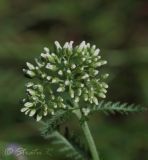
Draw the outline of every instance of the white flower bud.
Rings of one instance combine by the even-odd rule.
[[[28,110],[29,109],[25,107],[21,109],[21,112],[24,112]]]
[[[34,116],[36,112],[36,110],[34,109],[32,109],[29,114],[30,117]]]
[[[56,66],[54,65],[49,64],[51,63],[47,63],[46,68],[52,70],[56,70]]]
[[[82,79],[86,79],[90,76],[88,74],[84,74],[86,75],[82,76]]]
[[[49,55],[49,53],[41,53],[41,57],[45,59],[47,59]]]
[[[79,102],[79,97],[76,97],[74,101],[77,103]]]
[[[72,69],[75,69],[76,67],[75,63],[74,65],[73,63],[71,66]]]
[[[90,48],[90,43],[87,43],[87,48]]]
[[[85,61],[87,59],[83,57],[82,60],[83,61]]]
[[[46,108],[43,113],[45,117],[46,115],[47,117],[48,112]]]
[[[103,77],[105,79],[109,77],[109,74],[104,74]]]
[[[45,47],[44,46],[44,51],[48,53],[49,53],[49,48]]]
[[[67,87],[70,83],[70,81],[68,80],[67,81],[66,79],[65,84]]]
[[[64,48],[66,49],[69,48],[69,44],[70,43],[66,42],[63,47]]]
[[[88,116],[89,112],[90,114],[90,109],[88,108],[82,108],[82,110],[85,116]]]
[[[85,41],[82,41],[80,44],[78,49],[79,49],[81,52],[83,48],[84,49],[86,46]]]
[[[84,100],[87,101],[88,101],[88,95],[86,94],[84,94]]]
[[[71,50],[73,47],[73,45],[74,41],[70,41],[70,43],[69,44]]]
[[[63,75],[63,71],[61,70],[59,70],[58,73],[58,75]]]
[[[36,120],[39,121],[42,119],[42,116],[38,115],[37,114]]]
[[[69,70],[68,68],[67,73],[70,74],[71,72],[70,68]]]
[[[102,62],[101,60],[101,65],[104,65],[108,63],[106,62],[108,61],[104,60]]]
[[[66,107],[66,105],[62,103],[61,102],[61,107],[65,109]]]
[[[93,45],[92,48],[93,49],[95,50],[96,49],[96,45]]]
[[[84,86],[85,85],[81,83],[80,86],[81,87],[83,88]]]
[[[30,95],[35,96],[36,94],[36,92],[35,91],[31,89],[27,89],[27,91]]]
[[[81,96],[82,92],[82,90],[80,89],[78,89],[78,96]]]
[[[98,99],[95,97],[93,97],[93,101],[97,106],[98,104]]]
[[[66,89],[63,87],[59,87],[57,90],[57,92],[62,92]]]
[[[51,115],[55,115],[55,112],[53,111],[51,111]]]
[[[108,84],[107,84],[103,82],[102,85],[103,86],[101,87],[108,88]]]
[[[23,72],[27,75],[32,78],[36,75],[33,71],[29,70],[23,69]]]
[[[28,108],[29,108],[33,106],[33,103],[29,102],[27,102],[23,105]]]
[[[101,92],[100,94],[99,92],[99,97],[104,98],[106,98],[106,95],[105,94]]]
[[[68,64],[68,61],[64,60],[64,63],[65,65]]]
[[[97,70],[95,70],[94,73],[94,75],[98,75],[99,71]]]
[[[54,104],[54,108],[57,108],[58,107],[56,103]]]
[[[34,65],[30,64],[32,63],[26,62],[26,64],[29,69],[30,70],[34,70],[35,69]]]
[[[74,98],[74,92],[71,88],[70,90],[70,94],[71,98]]]
[[[58,80],[60,79],[54,78],[52,79],[52,83],[56,83],[60,81]]]
[[[100,49],[96,49],[94,53],[94,56],[98,56],[98,55],[100,51]]]
[[[57,41],[54,42],[57,49],[62,49],[62,48],[59,42]]]
[[[51,80],[51,76],[47,76],[47,80]]]
[[[28,82],[30,83],[27,83],[26,87],[28,88],[33,86],[34,84],[32,82]]]
[[[26,115],[31,111],[29,109],[25,111],[25,115]]]

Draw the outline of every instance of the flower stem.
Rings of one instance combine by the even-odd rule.
[[[87,141],[92,155],[93,159],[94,160],[100,160],[96,147],[96,145],[95,144],[92,136],[88,125],[86,121],[82,122],[81,126]]]
[[[83,120],[81,123],[81,127],[83,131],[89,147],[93,160],[100,160],[99,155],[97,151],[97,149],[93,138],[89,128],[88,124],[86,120]],[[75,112],[79,120],[81,121],[81,112],[77,110],[77,112]]]

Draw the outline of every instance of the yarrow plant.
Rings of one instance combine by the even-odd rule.
[[[99,160],[99,156],[93,139],[90,132],[87,122],[89,114],[96,111],[112,112],[116,112],[125,113],[139,110],[139,106],[129,105],[125,103],[123,104],[118,103],[106,102],[102,101],[106,96],[108,85],[105,81],[110,74],[101,74],[100,70],[103,65],[107,64],[107,61],[102,59],[100,55],[100,49],[93,45],[84,41],[78,45],[74,47],[73,45],[73,41],[67,42],[63,46],[57,41],[55,41],[54,50],[50,52],[50,49],[46,47],[44,48],[44,52],[40,54],[40,58],[36,59],[34,65],[28,62],[26,63],[27,67],[23,71],[27,77],[32,80],[26,84],[26,98],[23,99],[23,106],[21,111],[39,121],[45,122],[46,126],[46,131],[49,131],[49,128],[54,130],[57,128],[52,126],[54,122],[57,125],[59,125],[66,115],[72,113],[76,115],[79,120],[87,140],[93,160]],[[49,119],[48,123],[47,123],[46,119]]]

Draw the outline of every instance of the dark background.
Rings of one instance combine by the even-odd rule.
[[[24,86],[26,80],[23,76],[22,69],[26,61],[32,62],[34,57],[38,57],[44,46],[52,47],[55,40],[64,43],[65,41],[74,40],[76,45],[83,40],[97,45],[101,50],[102,57],[108,60],[108,66],[104,69],[110,73],[109,84],[109,90],[107,100],[117,101],[140,104],[147,107],[148,101],[148,0],[138,0],[51,0],[0,0],[0,151],[2,160],[12,160],[17,158],[10,156],[4,155],[4,151],[8,144],[16,144],[27,149],[25,156],[28,160],[33,160],[46,159],[55,160],[54,156],[59,160],[66,160],[65,156],[58,153],[58,149],[51,150],[51,155],[43,152],[51,148],[50,141],[42,139],[38,130],[38,125],[31,119],[20,113],[20,107],[19,100],[25,95]],[[91,129],[98,148],[104,160],[148,160],[148,114],[144,113],[132,114],[128,116],[122,116],[117,114],[114,116],[107,116],[103,114],[97,113],[90,119]],[[74,122],[71,129],[78,132],[77,122]],[[32,152],[36,149],[41,152],[40,156]]]

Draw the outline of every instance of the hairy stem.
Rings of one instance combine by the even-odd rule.
[[[81,127],[83,131],[89,147],[93,160],[100,160],[99,155],[97,151],[97,149],[93,138],[88,125],[87,121],[83,120],[81,123]],[[77,116],[80,121],[82,117],[82,116],[81,112],[77,110],[75,113]]]

